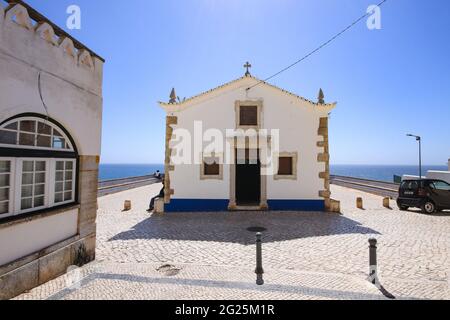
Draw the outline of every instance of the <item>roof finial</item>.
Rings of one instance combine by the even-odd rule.
[[[323,90],[320,88],[318,96],[318,103],[321,104],[325,104],[324,95]]]
[[[175,90],[175,88],[172,88],[172,90],[170,94],[170,98],[169,103],[174,104],[177,102],[177,96]]]
[[[245,76],[251,76],[249,69],[250,68],[253,66],[247,61],[245,65],[244,64],[244,68],[246,68],[246,71]]]

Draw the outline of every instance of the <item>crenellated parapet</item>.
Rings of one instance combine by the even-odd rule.
[[[35,28],[35,32],[43,39],[51,44],[56,46],[58,43],[57,37],[52,26],[45,22],[39,22]]]
[[[101,86],[104,60],[88,48],[79,42],[28,5],[20,1],[6,1],[11,3],[6,8],[0,2],[0,54],[29,64],[38,69],[68,80],[79,86],[97,93],[101,93]]]
[[[34,114],[45,115],[57,121],[74,135],[80,151],[83,155],[96,156],[100,154],[100,137],[102,113],[102,84],[104,60],[93,51],[89,49],[37,11],[21,0],[0,0],[0,114],[0,122],[20,114]]]

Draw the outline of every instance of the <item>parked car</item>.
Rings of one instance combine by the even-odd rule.
[[[443,210],[450,209],[450,184],[442,180],[426,179],[420,180],[404,180],[401,184],[399,190],[399,196],[397,200],[397,204],[400,210],[406,210],[412,207],[421,208],[423,212],[429,214]]]

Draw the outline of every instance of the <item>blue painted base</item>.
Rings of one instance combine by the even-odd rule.
[[[227,211],[228,209],[229,200],[201,199],[171,199],[170,203],[165,205],[165,212],[214,212]]]
[[[165,212],[219,212],[228,211],[229,199],[172,199],[169,204],[165,204]],[[278,211],[325,211],[325,204],[324,200],[268,200],[269,210]]]

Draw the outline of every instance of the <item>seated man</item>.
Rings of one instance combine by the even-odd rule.
[[[154,210],[154,205],[156,200],[160,198],[164,198],[164,180],[163,182],[163,186],[161,190],[158,195],[152,198],[150,202],[149,209],[146,211],[150,212]]]
[[[161,174],[159,170],[158,170],[154,173],[154,177],[160,180],[162,179],[162,178]]]

